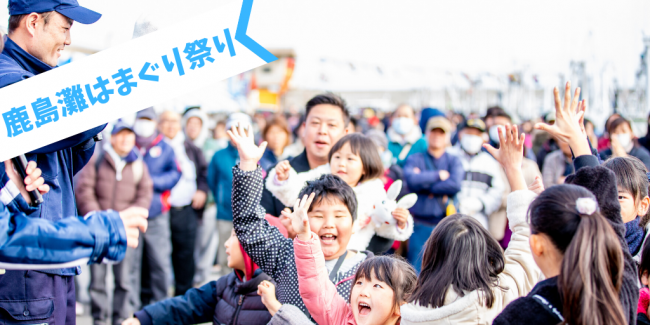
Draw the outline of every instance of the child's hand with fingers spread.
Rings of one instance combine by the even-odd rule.
[[[523,190],[527,188],[522,172],[523,156],[523,149],[525,137],[523,133],[519,134],[517,126],[506,125],[505,130],[499,129],[500,148],[496,149],[488,144],[484,144],[484,146],[488,151],[501,165],[504,169],[507,177],[511,186],[512,191]]]
[[[286,181],[289,177],[289,172],[291,167],[289,161],[285,160],[278,163],[275,168],[276,168],[276,172],[277,180],[281,182]]]
[[[308,241],[311,237],[311,231],[308,218],[308,211],[311,204],[315,196],[315,193],[312,193],[308,196],[305,194],[302,199],[297,199],[292,213],[288,213],[286,209],[281,212],[283,216],[288,218],[291,220],[292,228],[296,232],[298,240],[304,241]]]
[[[278,311],[281,308],[282,304],[278,301],[276,297],[275,288],[274,284],[266,280],[264,280],[258,285],[258,289],[257,293],[261,298],[262,302],[268,310],[273,317]]]
[[[591,155],[588,142],[584,128],[583,123],[586,110],[586,101],[579,101],[580,93],[580,87],[576,88],[573,100],[571,97],[571,87],[570,82],[566,83],[565,94],[563,104],[560,98],[559,91],[556,87],[554,91],[556,119],[554,126],[542,123],[535,124],[535,128],[543,130],[549,133],[560,141],[563,141],[569,144],[576,157],[584,155]]]
[[[540,176],[536,176],[535,179],[535,180],[532,185],[528,187],[529,190],[537,194],[538,195],[540,195],[544,190],[545,189],[543,184],[542,179]]]
[[[409,212],[405,209],[400,207],[397,207],[392,213],[392,215],[395,219],[397,222],[397,226],[401,229],[402,229],[406,228],[408,221]]]
[[[238,128],[234,127],[226,132],[238,150],[240,162],[239,169],[246,171],[252,171],[257,169],[257,165],[265,151],[268,142],[261,143],[260,146],[255,145],[253,130],[247,130],[241,126]]]

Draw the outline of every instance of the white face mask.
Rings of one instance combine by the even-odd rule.
[[[489,130],[489,134],[490,140],[495,143],[499,143],[500,142],[499,137],[499,133],[498,129],[503,126],[499,125],[493,125]]]
[[[479,136],[468,134],[464,134],[460,140],[461,147],[469,154],[472,155],[476,154],[481,150],[483,142],[483,138]]]
[[[387,150],[384,150],[380,155],[381,160],[383,165],[385,169],[388,169],[393,163],[393,155],[391,151]]]
[[[626,133],[621,133],[623,134],[619,134],[615,135],[617,138],[620,144],[624,149],[628,150],[632,140],[630,134]]]
[[[134,124],[133,128],[136,135],[143,137],[148,137],[154,134],[154,133],[156,129],[156,122],[154,121],[143,119],[138,119]]]
[[[399,117],[401,118],[395,118],[392,122],[392,127],[395,132],[401,135],[405,135],[409,133],[412,129],[414,125],[414,123],[413,119],[408,118],[404,117]]]

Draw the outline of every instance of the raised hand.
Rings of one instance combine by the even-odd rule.
[[[261,297],[262,302],[268,310],[273,317],[278,311],[281,308],[282,304],[277,300],[276,295],[275,285],[267,280],[263,280],[258,286],[257,294]]]
[[[308,196],[305,194],[302,199],[297,199],[292,213],[289,213],[286,209],[281,212],[283,216],[289,218],[293,229],[297,233],[297,238],[303,241],[308,241],[311,237],[311,231],[308,218],[308,211],[311,204],[315,196],[315,193],[312,193]]]
[[[127,239],[127,246],[134,248],[138,248],[139,238],[139,232],[146,232],[148,224],[146,218],[148,218],[148,210],[144,208],[138,207],[131,207],[119,212],[121,220],[122,219],[126,233]]]
[[[257,165],[264,153],[267,145],[266,141],[261,143],[260,146],[255,145],[254,136],[252,129],[247,130],[241,126],[237,128],[235,126],[230,130],[226,131],[231,140],[236,146],[238,150],[240,162],[239,169],[246,171],[252,171],[257,169]]]
[[[564,101],[562,102],[558,89],[554,87],[554,92],[556,119],[555,124],[551,125],[543,123],[537,123],[534,128],[546,131],[560,141],[563,141],[569,144],[576,157],[584,155],[591,155],[588,142],[584,128],[584,115],[587,107],[585,101],[579,101],[580,93],[580,87],[576,88],[573,99],[571,97],[571,85],[568,81],[565,88]]]
[[[289,171],[291,167],[289,161],[285,160],[278,163],[275,168],[278,181],[282,182],[283,181],[287,180],[289,177]]]
[[[487,143],[483,145],[488,151],[501,165],[504,169],[507,177],[511,186],[512,191],[522,190],[527,188],[522,172],[523,156],[523,149],[525,137],[523,133],[519,134],[517,126],[506,125],[504,129],[499,129],[500,148],[496,149]]]

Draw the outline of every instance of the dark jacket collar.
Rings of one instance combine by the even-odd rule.
[[[51,70],[54,68],[41,61],[35,57],[24,50],[14,42],[7,36],[4,49],[2,53],[8,57],[12,59],[20,66],[25,70],[35,75]]]
[[[302,153],[290,161],[290,164],[294,169],[297,173],[305,172],[310,170],[309,162],[307,156],[306,151],[305,149]]]
[[[245,281],[240,280],[240,276],[237,272],[242,272],[240,271],[234,271],[234,278],[235,284],[234,286],[235,290],[235,294],[247,294],[252,292],[256,292],[258,290],[258,286],[263,280],[271,281],[273,280],[260,269],[258,269],[254,272],[254,276],[251,280]]]

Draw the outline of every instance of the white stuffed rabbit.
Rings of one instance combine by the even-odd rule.
[[[417,198],[416,194],[412,193],[405,196],[396,203],[396,199],[400,192],[402,187],[402,180],[396,180],[389,188],[387,192],[387,198],[384,200],[376,202],[373,210],[371,214],[372,221],[379,227],[386,225],[395,225],[396,221],[392,214],[395,209],[399,207],[406,209],[408,209],[415,205]]]

